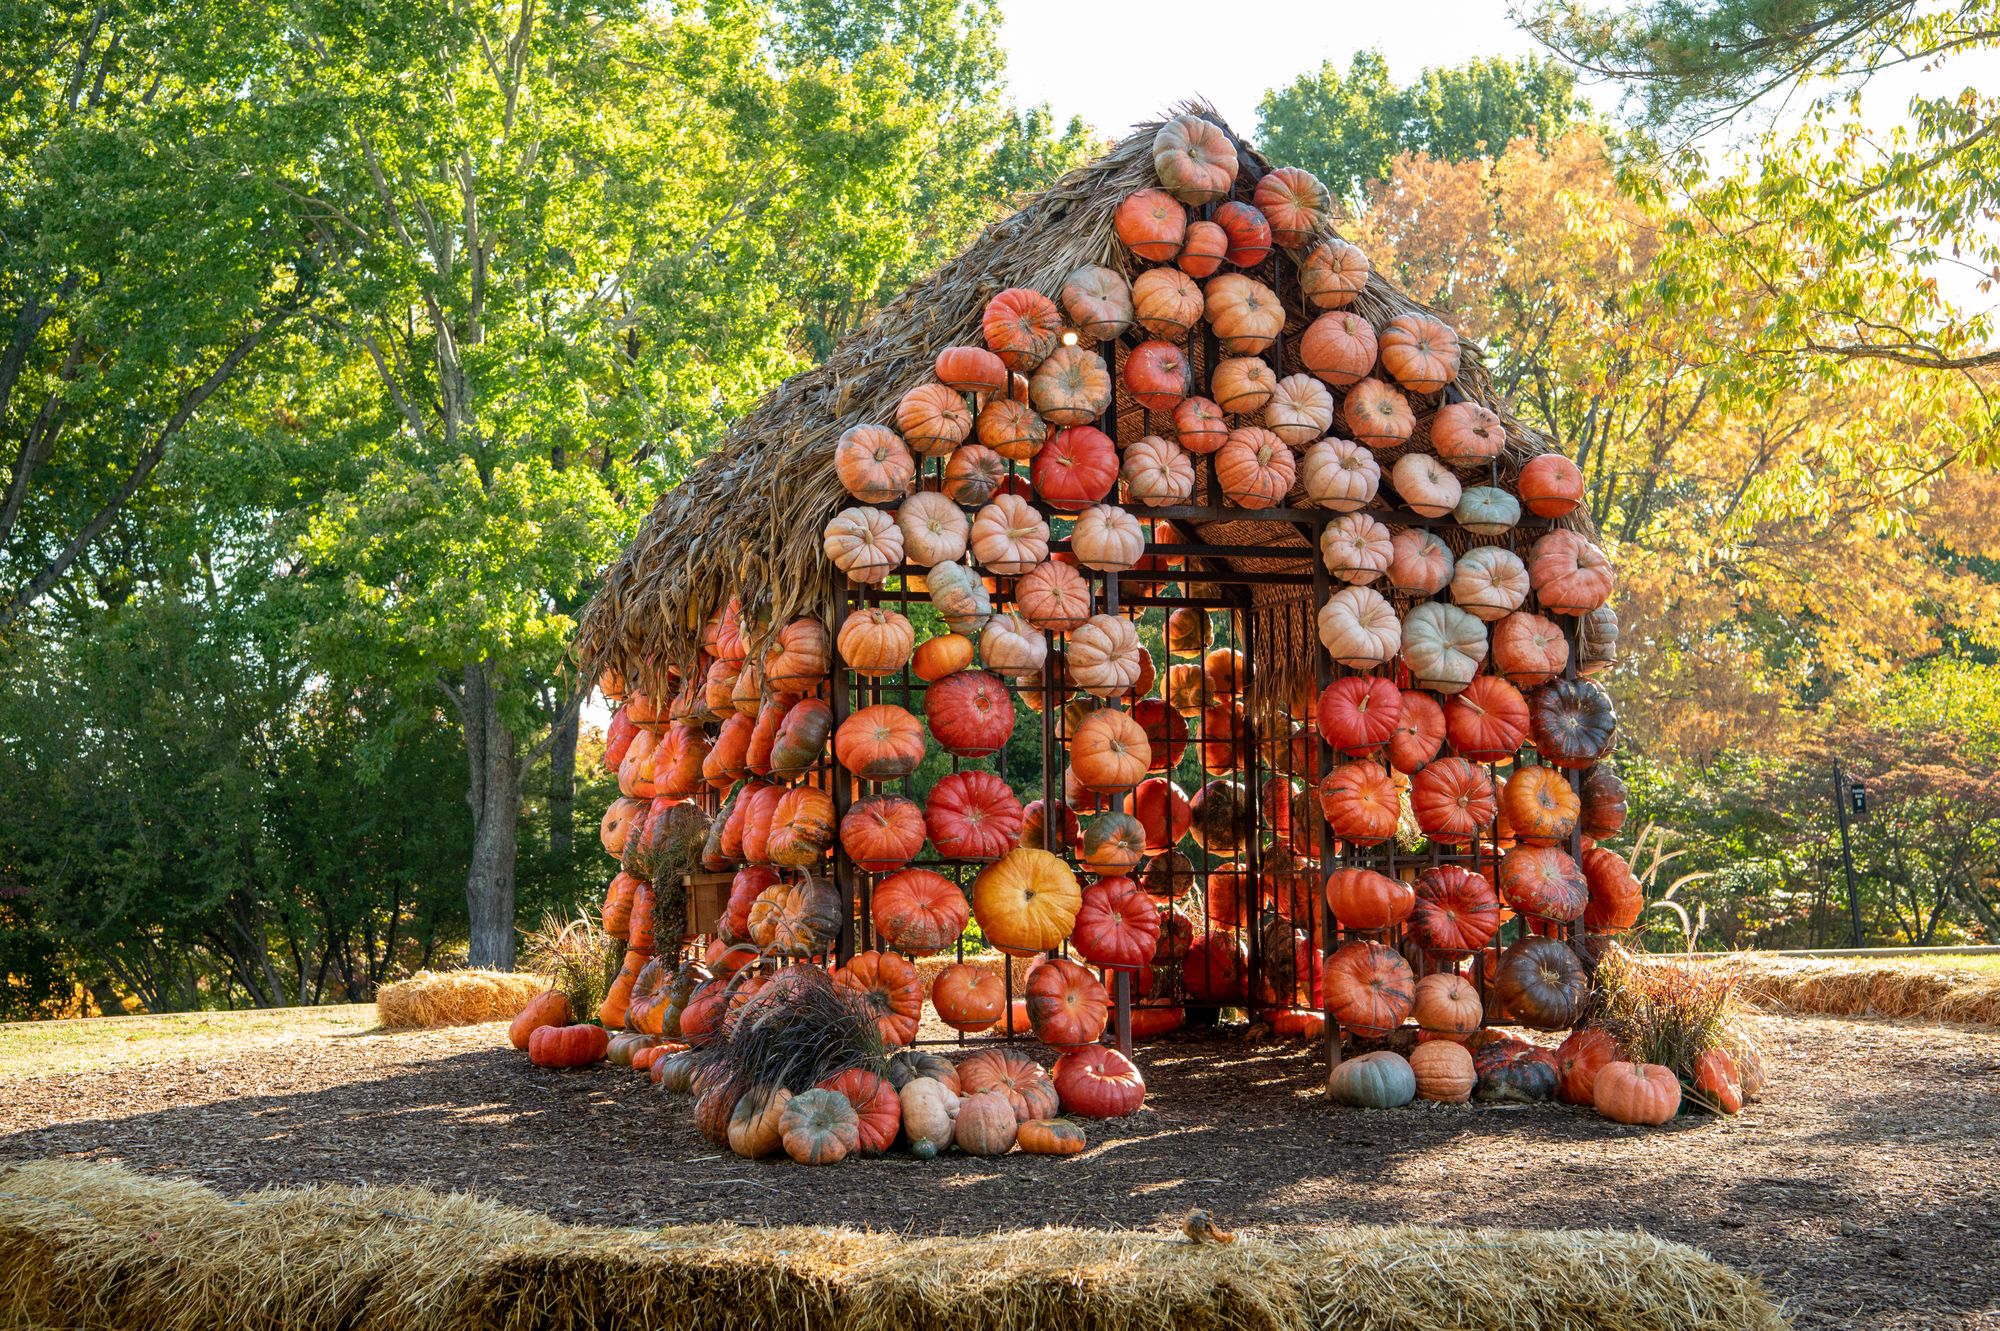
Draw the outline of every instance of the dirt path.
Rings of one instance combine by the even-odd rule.
[[[1179,1037],[1141,1051],[1152,1092],[1146,1109],[1125,1122],[1092,1127],[1092,1149],[1076,1159],[887,1159],[818,1171],[720,1156],[693,1131],[686,1099],[664,1096],[624,1069],[555,1074],[533,1070],[494,1026],[419,1033],[309,1033],[290,1043],[0,1081],[0,1158],[107,1157],[240,1190],[264,1184],[416,1182],[477,1193],[579,1222],[645,1225],[720,1219],[848,1224],[896,1230],[972,1232],[1044,1224],[1133,1227],[1174,1224],[1194,1205],[1225,1223],[1274,1233],[1344,1223],[1640,1228],[1694,1245],[1763,1278],[1802,1327],[2000,1328],[2000,1223],[1992,1204],[2000,1172],[2000,1032],[1879,1021],[1794,1018],[1760,1020],[1774,1096],[1736,1120],[1687,1119],[1663,1131],[1626,1129],[1573,1109],[1421,1106],[1383,1114],[1334,1109],[1316,1092],[1316,1061],[1304,1050]]]

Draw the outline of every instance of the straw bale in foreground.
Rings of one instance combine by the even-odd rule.
[[[392,1029],[435,1028],[505,1020],[511,1021],[533,997],[551,987],[547,978],[536,974],[471,969],[438,972],[419,971],[407,980],[385,985],[377,992],[377,1011],[382,1026]]]
[[[45,1161],[0,1172],[0,1326],[159,1331],[284,1326],[289,1331],[456,1328],[702,1327],[706,1331],[964,1331],[968,1326],[1006,1331],[1248,1331],[1337,1327],[1345,1331],[1480,1331],[1765,1331],[1786,1326],[1757,1283],[1687,1247],[1637,1233],[1353,1227],[1295,1242],[1246,1238],[1232,1245],[1192,1245],[1172,1235],[1049,1230],[916,1240],[840,1229],[698,1226],[650,1232],[570,1228],[525,1211],[414,1188],[321,1188],[258,1192],[232,1203],[195,1184],[139,1176],[113,1164]]]

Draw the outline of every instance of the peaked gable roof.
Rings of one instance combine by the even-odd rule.
[[[1022,286],[1054,296],[1071,271],[1095,263],[1134,275],[1137,269],[1114,233],[1114,212],[1128,193],[1157,185],[1151,146],[1161,122],[1142,124],[1104,156],[1070,173],[985,229],[967,249],[901,294],[835,347],[824,363],[786,379],[734,425],[683,482],[661,495],[584,613],[576,650],[587,671],[615,670],[641,687],[662,666],[691,664],[703,620],[732,596],[772,624],[813,613],[831,623],[843,578],[822,553],[822,529],[829,516],[849,502],[833,467],[834,444],[848,426],[893,421],[902,394],[928,378],[937,352],[957,344],[982,345],[981,314],[995,293]],[[1551,448],[1545,437],[1523,425],[1497,396],[1477,345],[1466,342],[1455,386],[1460,395],[1494,409],[1507,428],[1504,472]],[[1434,312],[1375,273],[1349,307],[1379,328],[1402,313]],[[1272,166],[1208,105],[1190,102],[1169,114],[1196,114],[1218,125],[1236,145],[1239,157],[1238,196],[1245,198]],[[1311,559],[1313,550],[1290,528],[1265,533],[1275,557]],[[1251,514],[1245,520],[1210,525],[1201,537],[1241,545]],[[1588,527],[1580,513],[1559,525]]]

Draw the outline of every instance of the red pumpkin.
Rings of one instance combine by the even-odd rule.
[[[1230,428],[1220,407],[1213,401],[1204,397],[1189,397],[1179,404],[1174,411],[1177,442],[1191,454],[1204,455],[1217,452],[1227,440]]]
[[[1414,1001],[1415,978],[1409,966],[1394,949],[1374,942],[1356,941],[1344,944],[1326,963],[1324,982],[1328,1009],[1345,1028],[1367,1037],[1382,1038],[1402,1024],[1411,1013]]]
[[[1596,1076],[1607,1064],[1625,1060],[1624,1051],[1614,1037],[1601,1027],[1587,1026],[1572,1032],[1555,1051],[1558,1074],[1556,1096],[1566,1104],[1592,1106]]]
[[[840,827],[840,841],[849,858],[857,867],[873,872],[885,872],[899,868],[921,850],[925,837],[925,828],[922,811],[913,801],[900,796],[872,795],[857,801],[843,818]]]
[[[1489,943],[1501,923],[1500,903],[1489,881],[1481,874],[1458,865],[1436,865],[1425,870],[1414,883],[1414,905],[1409,916],[1409,934],[1423,949],[1448,956],[1468,955]]]
[[[1323,183],[1309,171],[1294,167],[1278,167],[1259,179],[1253,195],[1254,202],[1268,219],[1272,234],[1278,245],[1291,250],[1304,249],[1326,219],[1331,207],[1330,195]]]
[[[1624,858],[1613,851],[1599,845],[1583,851],[1582,867],[1588,887],[1589,899],[1584,914],[1585,926],[1594,933],[1608,934],[1621,932],[1635,926],[1643,908],[1643,889]]]
[[[1108,1015],[1108,1001],[1103,985],[1086,968],[1065,958],[1052,957],[1036,965],[1028,977],[1026,991],[1029,1019],[1036,1036],[1051,1047],[1067,1049],[1089,1044],[1102,1035]]]
[[[1233,200],[1222,204],[1215,209],[1211,220],[1225,232],[1229,245],[1226,256],[1228,262],[1240,268],[1253,268],[1261,264],[1271,253],[1273,234],[1270,223],[1261,211],[1251,204]]]
[[[984,670],[962,670],[931,684],[925,689],[923,709],[932,737],[949,753],[965,758],[989,756],[1004,747],[1012,734],[1016,719],[1012,698],[998,677]]]
[[[912,956],[930,956],[951,946],[965,930],[970,917],[970,908],[960,887],[929,869],[909,868],[893,874],[876,885],[871,898],[871,918],[877,935],[889,946]]]
[[[1192,374],[1185,350],[1171,343],[1150,339],[1127,353],[1123,373],[1124,384],[1135,400],[1148,410],[1171,411],[1189,394],[1192,384]]]
[[[1422,690],[1407,689],[1402,691],[1399,717],[1388,747],[1390,762],[1395,769],[1406,774],[1416,774],[1437,757],[1444,743],[1447,729],[1444,709],[1434,695]]]
[[[1745,1091],[1734,1060],[1725,1049],[1711,1048],[1698,1054],[1695,1064],[1694,1089],[1715,1109],[1724,1114],[1739,1113],[1745,1100]],[[1062,1087],[1060,1063],[1057,1073],[1059,1093]]]
[[[575,1068],[602,1061],[608,1052],[609,1034],[602,1026],[585,1024],[560,1026],[550,1025],[535,1028],[529,1036],[527,1048],[531,1063],[537,1067],[555,1069]]]
[[[1048,504],[1063,512],[1080,512],[1105,499],[1118,479],[1119,465],[1118,451],[1109,437],[1091,425],[1073,425],[1054,432],[1031,464],[1034,490]]]
[[[868,1069],[853,1068],[819,1083],[818,1089],[832,1091],[845,1097],[856,1115],[859,1151],[865,1156],[881,1156],[894,1144],[901,1128],[901,1103],[895,1089],[886,1078]]]
[[[1402,695],[1393,683],[1380,677],[1352,676],[1332,681],[1320,694],[1315,707],[1319,735],[1338,751],[1349,756],[1360,756],[1381,747],[1393,737],[1400,714]]]
[[[1185,794],[1169,779],[1155,776],[1139,784],[1134,796],[1133,811],[1143,830],[1145,850],[1149,854],[1160,854],[1173,848],[1188,831],[1191,821],[1191,807]]]
[[[941,858],[995,861],[1018,845],[1023,819],[1022,806],[1004,781],[990,772],[964,771],[945,775],[931,790],[925,810],[928,833]]]
[[[1627,791],[1615,768],[1606,763],[1597,763],[1586,772],[1581,791],[1581,827],[1584,835],[1602,841],[1617,835],[1624,825],[1627,817]]]
[[[1123,1117],[1136,1111],[1143,1103],[1145,1088],[1143,1077],[1133,1063],[1117,1050],[1103,1045],[1092,1045],[1065,1053],[1056,1063],[1053,1079],[1062,1109],[1068,1114],[1097,1119]]]
[[[864,707],[843,721],[836,732],[834,747],[837,760],[849,773],[867,780],[891,780],[909,775],[921,761],[926,747],[921,726],[913,716],[898,705],[885,703]]]
[[[1583,871],[1567,853],[1554,847],[1518,845],[1501,857],[1499,889],[1505,904],[1522,914],[1569,924],[1583,916],[1591,896]]]
[[[1178,765],[1188,745],[1189,730],[1186,720],[1162,699],[1147,697],[1138,700],[1132,707],[1131,717],[1141,725],[1149,742],[1150,756],[1148,770],[1155,773],[1169,772]]]
[[[1218,271],[1226,258],[1230,244],[1229,234],[1213,221],[1197,220],[1188,224],[1182,248],[1174,262],[1181,271],[1196,279],[1206,279]]]
[[[1421,830],[1431,839],[1446,845],[1464,845],[1482,834],[1492,825],[1496,810],[1495,792],[1487,772],[1464,759],[1455,757],[1433,761],[1414,777],[1411,786],[1411,805]]]
[[[1198,939],[1189,947],[1182,965],[1182,984],[1189,1001],[1199,1005],[1216,1006],[1247,1003],[1248,999],[1247,971],[1248,959],[1246,946],[1231,933],[1211,932]]]
[[[1447,734],[1451,747],[1466,759],[1477,762],[1497,762],[1514,756],[1526,738],[1529,724],[1528,705],[1518,690],[1506,681],[1491,675],[1479,675],[1445,703]]]
[[[1071,937],[1078,954],[1093,965],[1118,970],[1136,970],[1151,963],[1156,952],[1160,929],[1159,908],[1129,877],[1115,876],[1098,880],[1085,889]]]
[[[1369,931],[1391,928],[1411,916],[1415,898],[1411,885],[1371,870],[1356,867],[1336,870],[1327,880],[1325,888],[1326,901],[1340,926],[1346,929]]]

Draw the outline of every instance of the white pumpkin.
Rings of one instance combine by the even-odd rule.
[[[1474,678],[1487,653],[1487,636],[1484,624],[1462,608],[1442,602],[1426,602],[1415,607],[1402,623],[1401,651],[1403,659],[1416,685],[1446,694],[1460,693]]]
[[[1048,556],[1049,525],[1024,497],[1004,492],[978,511],[970,527],[970,548],[973,555],[989,572],[1003,576],[1015,576],[1027,572]]]
[[[897,510],[897,522],[901,530],[904,550],[909,562],[927,567],[940,563],[957,561],[963,557],[968,545],[970,522],[962,509],[939,491],[919,491],[905,499]]]
[[[954,1138],[956,1121],[961,1097],[942,1082],[930,1077],[917,1077],[906,1083],[898,1094],[901,1105],[901,1127],[913,1154],[920,1159],[930,1159],[951,1145]]]
[[[1456,476],[1434,455],[1408,452],[1394,463],[1391,479],[1397,493],[1411,510],[1425,517],[1437,518],[1452,512],[1460,500],[1463,488]]]
[[[1524,603],[1530,589],[1530,580],[1526,566],[1510,549],[1494,546],[1481,546],[1469,551],[1457,561],[1450,586],[1452,601],[1483,621],[1496,621],[1516,610]]]
[[[1319,639],[1337,663],[1356,669],[1369,669],[1385,663],[1401,649],[1402,627],[1391,603],[1371,587],[1346,587],[1334,593],[1320,610],[1316,619]]]
[[[1003,612],[993,616],[982,631],[979,640],[979,656],[985,668],[1005,677],[1018,680],[1038,677],[1042,672],[1047,654],[1047,638],[1043,632],[1017,612]]]
[[[1390,583],[1396,590],[1419,596],[1431,596],[1445,587],[1451,579],[1454,561],[1449,549],[1440,538],[1426,529],[1411,527],[1396,532],[1392,540],[1391,557],[1386,569]]]
[[[1133,688],[1139,679],[1141,646],[1135,627],[1123,617],[1097,613],[1069,635],[1065,661],[1070,680],[1081,690],[1099,698],[1117,698]]]
[[[1348,513],[1328,524],[1322,533],[1320,545],[1321,556],[1328,570],[1341,579],[1355,585],[1368,584],[1389,569],[1394,552],[1393,539],[1388,528],[1367,513]]]
[[[1091,506],[1078,516],[1071,533],[1071,551],[1080,564],[1096,570],[1111,572],[1128,570],[1136,565],[1143,555],[1146,538],[1144,531],[1134,515],[1115,505],[1101,503]]]
[[[1194,471],[1188,452],[1177,442],[1155,435],[1147,435],[1126,447],[1121,466],[1121,478],[1131,501],[1144,506],[1153,507],[1183,503],[1191,498],[1194,486]]]
[[[903,561],[903,537],[894,515],[882,509],[856,506],[841,510],[826,525],[823,535],[823,550],[827,557],[853,581],[865,585],[880,585]]]
[[[1330,436],[1312,444],[1302,456],[1298,471],[1299,481],[1307,497],[1316,505],[1342,512],[1352,512],[1365,507],[1377,497],[1382,471],[1371,450],[1353,440]]]
[[[1288,376],[1278,381],[1270,398],[1263,410],[1263,424],[1291,447],[1303,448],[1326,434],[1331,427],[1334,413],[1333,399],[1327,387],[1311,375],[1302,373]]]

